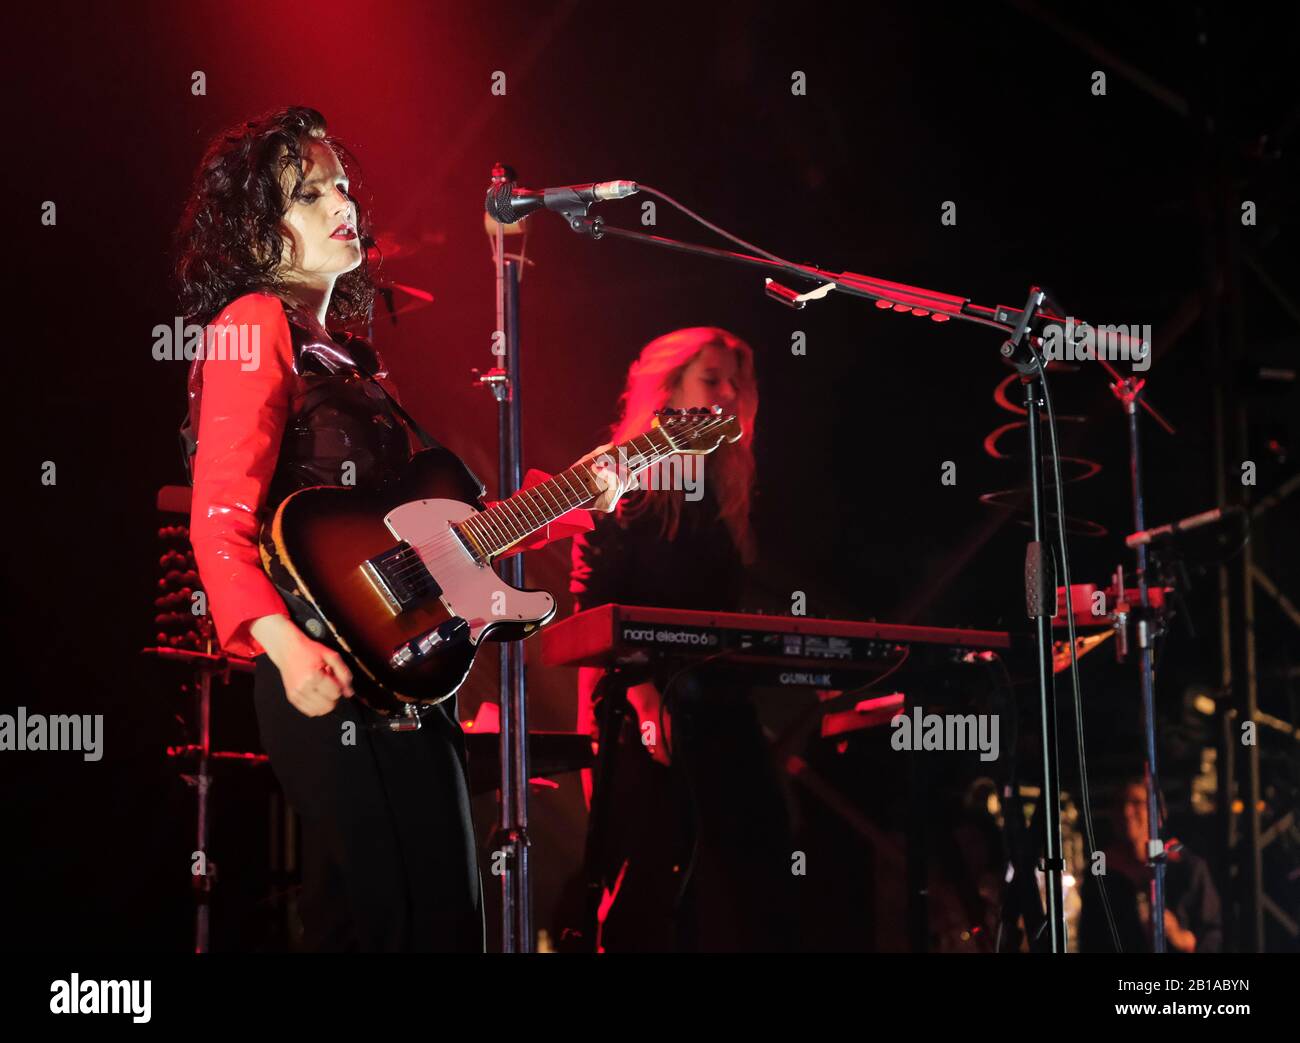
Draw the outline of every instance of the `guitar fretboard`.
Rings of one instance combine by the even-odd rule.
[[[521,491],[485,510],[477,512],[454,526],[482,560],[487,561],[571,510],[588,505],[600,496],[602,488],[588,466],[606,454],[594,454],[544,482]],[[609,457],[630,476],[673,454],[679,449],[661,426],[607,451]]]

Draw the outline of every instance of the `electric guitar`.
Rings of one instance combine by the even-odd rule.
[[[455,454],[435,447],[415,453],[397,478],[374,491],[325,486],[303,489],[287,496],[261,531],[260,552],[263,567],[286,600],[297,622],[315,639],[338,647],[352,668],[356,698],[386,716],[449,699],[464,682],[483,640],[516,640],[533,634],[555,615],[556,600],[545,590],[517,589],[498,576],[491,565],[503,552],[568,511],[590,505],[604,491],[589,467],[602,456],[592,454],[568,470],[483,509],[479,485]],[[629,477],[674,454],[704,455],[742,436],[738,421],[717,408],[659,411],[652,429],[607,452]]]

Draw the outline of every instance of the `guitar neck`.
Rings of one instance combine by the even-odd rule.
[[[509,498],[470,516],[454,526],[484,561],[490,560],[515,544],[571,510],[584,507],[595,501],[604,490],[590,470],[590,464],[605,454],[593,454],[572,467],[541,483],[515,493]],[[607,451],[621,469],[629,477],[680,451],[661,426]]]

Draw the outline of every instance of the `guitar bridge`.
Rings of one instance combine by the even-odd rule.
[[[393,615],[398,615],[410,605],[428,598],[441,596],[442,592],[416,551],[404,541],[390,550],[365,561],[361,566],[362,573]]]

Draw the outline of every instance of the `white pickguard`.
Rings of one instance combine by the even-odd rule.
[[[476,644],[486,627],[502,622],[534,623],[547,617],[555,609],[554,597],[543,591],[521,591],[505,583],[490,566],[477,563],[450,529],[450,525],[463,520],[476,510],[471,504],[447,499],[424,499],[402,504],[385,515],[385,523],[394,536],[405,541],[415,550],[442,591],[440,599],[447,611],[466,620],[470,628],[470,640]]]

